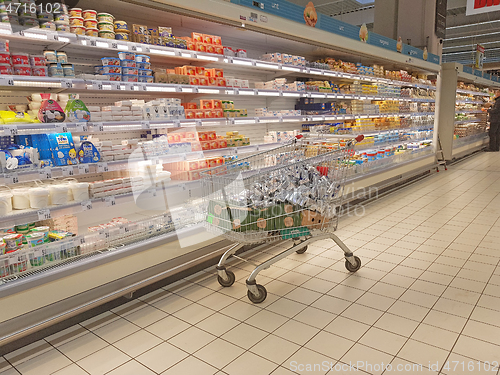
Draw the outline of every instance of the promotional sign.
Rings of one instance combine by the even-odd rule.
[[[476,14],[492,12],[496,11],[500,11],[500,0],[467,0],[466,13],[467,16]]]
[[[438,38],[442,38],[443,39],[445,38],[446,26],[447,4],[447,0],[436,0],[435,26],[435,33]]]
[[[485,51],[484,47],[478,44],[476,48],[475,61],[475,67],[479,69],[483,67],[484,55]]]

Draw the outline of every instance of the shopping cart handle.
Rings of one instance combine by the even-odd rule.
[[[364,135],[360,135],[355,138],[355,139],[357,143],[362,142],[364,139]]]

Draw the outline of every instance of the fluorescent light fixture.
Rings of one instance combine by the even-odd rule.
[[[337,76],[337,74],[332,72],[326,71],[322,73],[325,75],[335,77]]]
[[[186,92],[193,93],[194,91],[194,89],[192,88],[186,88],[182,87],[181,90],[182,92]],[[175,92],[175,89],[174,90]]]
[[[239,95],[255,95],[255,93],[252,89],[252,91],[244,91],[240,90],[239,93]]]
[[[279,119],[266,119],[261,121],[264,123],[276,123],[282,121]]]
[[[251,61],[237,60],[233,60],[233,63],[236,64],[241,65],[252,66],[252,62]]]
[[[215,89],[211,89],[199,88],[198,92],[200,93],[213,94],[219,94],[220,92],[220,91]]]
[[[254,120],[250,120],[244,119],[246,120],[241,120],[235,119],[235,124],[254,124],[257,122]]]
[[[188,58],[193,58],[192,54],[188,53],[185,53],[181,52],[181,57]]]
[[[324,98],[325,96],[325,94],[313,93],[311,93],[311,97],[316,98]]]
[[[198,55],[197,58],[203,60],[211,61],[215,62],[219,61],[219,58],[215,57],[200,55]]]
[[[128,50],[128,46],[127,45],[117,44],[117,49],[122,51],[126,51]]]
[[[293,93],[283,92],[283,96],[286,97],[300,97],[300,94],[296,93]]]
[[[224,94],[225,93],[227,95],[232,95],[236,92],[233,90],[225,90]]]
[[[24,36],[30,38],[36,39],[47,40],[47,35],[43,34],[34,33],[30,32],[24,32]]]
[[[6,35],[10,35],[12,34],[12,30],[11,30],[0,28],[0,34]]]
[[[182,125],[185,126],[196,126],[196,122],[182,122]]]
[[[174,87],[155,87],[155,91],[166,92],[176,92],[176,88]]]
[[[104,48],[108,48],[109,46],[107,42],[96,41],[96,46],[99,47]]]
[[[202,122],[202,126],[217,126],[222,124],[222,121],[211,121],[207,122]],[[223,121],[225,122],[225,118]]]
[[[280,96],[280,93],[278,92],[264,92],[260,91],[259,90],[258,95],[267,96]]]
[[[70,41],[70,39],[66,37],[62,37],[60,36],[59,35],[58,40],[65,43],[69,43]]]
[[[150,53],[154,53],[154,54],[170,56],[175,56],[175,52],[173,51],[168,51],[157,49],[152,49],[154,48],[150,49]]]
[[[293,71],[300,71],[301,69],[297,67],[295,67],[283,65],[282,68],[282,70]]]
[[[477,35],[459,37],[450,38],[446,38],[445,41],[464,39],[474,39],[478,37],[485,36],[500,34],[500,32],[491,32],[493,33],[475,34]]]
[[[264,68],[277,69],[275,70],[279,69],[279,67],[278,65],[274,65],[257,62],[256,65],[258,67]],[[227,62],[226,59],[225,62]]]
[[[324,119],[324,117],[322,116],[313,116],[312,119],[312,121],[323,121]]]

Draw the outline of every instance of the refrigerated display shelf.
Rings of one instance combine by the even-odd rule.
[[[456,119],[455,124],[455,125],[459,125],[463,124],[479,122],[484,121],[486,120],[475,118],[473,119],[461,120],[457,121]]]
[[[477,96],[489,96],[489,94],[487,93],[477,91],[473,91],[461,89],[457,89],[456,92],[459,93],[465,94],[469,94]]]

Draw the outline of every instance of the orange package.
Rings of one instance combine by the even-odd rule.
[[[212,40],[213,44],[218,46],[222,46],[222,44],[221,37],[219,36],[212,36]]]
[[[210,86],[217,86],[217,78],[215,77],[207,77],[209,87]]]
[[[219,69],[215,68],[213,70],[215,78],[216,77],[223,77],[223,69]]]
[[[217,138],[216,133],[215,131],[210,131],[206,132],[207,134],[207,140],[215,140]]]
[[[205,111],[204,109],[204,114],[205,118],[214,118],[215,116],[214,110],[210,109],[206,109]]]
[[[204,34],[203,35],[203,42],[207,44],[213,44],[213,37],[212,35]]]
[[[185,118],[188,119],[194,119],[196,116],[196,110],[189,109],[185,109]]]
[[[212,107],[210,108],[216,109],[220,109],[222,108],[222,104],[221,100],[211,100]]]
[[[192,181],[199,180],[201,178],[200,171],[189,171],[191,172],[187,172],[187,179],[188,181]]]
[[[204,117],[204,111],[199,109],[198,110],[194,110],[195,112],[195,119],[203,119]]]
[[[191,142],[191,151],[193,152],[202,151],[202,148],[200,142]]]
[[[214,48],[216,54],[224,55],[222,54],[224,54],[224,50],[223,46],[215,45]]]
[[[217,78],[217,86],[219,86],[223,87],[227,86],[227,84],[226,79],[221,77],[222,78]]]
[[[196,51],[201,52],[205,52],[207,51],[206,44],[202,43],[196,43]]]
[[[188,131],[187,133],[186,131],[184,138],[187,139],[196,139],[197,137],[196,132],[194,131]]]
[[[197,104],[192,102],[187,102],[189,103],[181,103],[182,106],[186,109],[198,109]]]
[[[198,138],[200,142],[205,141],[209,140],[208,139],[208,137],[207,132],[198,132]]]
[[[203,67],[198,66],[194,68],[196,69],[195,75],[202,76],[204,76],[205,75],[204,70],[205,72],[205,68]]]
[[[211,159],[207,159],[208,164],[209,168],[212,168],[217,166],[217,159],[215,158],[209,158]]]
[[[192,34],[191,38],[193,42],[198,43],[202,43],[203,41],[203,35],[202,33],[192,32]]]
[[[227,148],[227,140],[225,139],[218,139],[219,147],[220,148]],[[224,160],[223,157],[222,160]],[[223,164],[223,163],[224,162],[220,163]]]
[[[183,164],[183,170],[188,171],[196,170],[200,168],[198,164],[198,161],[194,160],[189,160],[191,161],[184,161]]]
[[[213,140],[209,141],[210,145],[210,149],[217,149],[219,148],[219,144],[217,140]]]
[[[213,69],[207,69],[205,68],[204,72],[204,76],[208,78],[211,77],[213,77]]]
[[[213,100],[205,100],[201,99],[200,102],[200,109],[213,109]]]
[[[189,84],[192,85],[198,85],[200,84],[199,79],[197,76],[189,76]]]
[[[201,146],[201,147],[203,151],[208,150],[210,150],[210,141],[202,141],[200,142]]]
[[[187,50],[196,51],[196,43],[192,41],[187,41]]]
[[[215,46],[214,46],[211,44],[206,44],[206,52],[209,53],[215,54],[216,53],[215,50]]]
[[[208,86],[208,78],[204,76],[198,76],[199,84],[199,85],[204,86]]]
[[[198,164],[198,169],[204,169],[208,168],[208,163],[207,159],[203,158],[204,159],[199,159],[197,160]]]
[[[193,76],[197,75],[196,72],[196,67],[190,66],[183,66],[183,73],[181,74]]]

